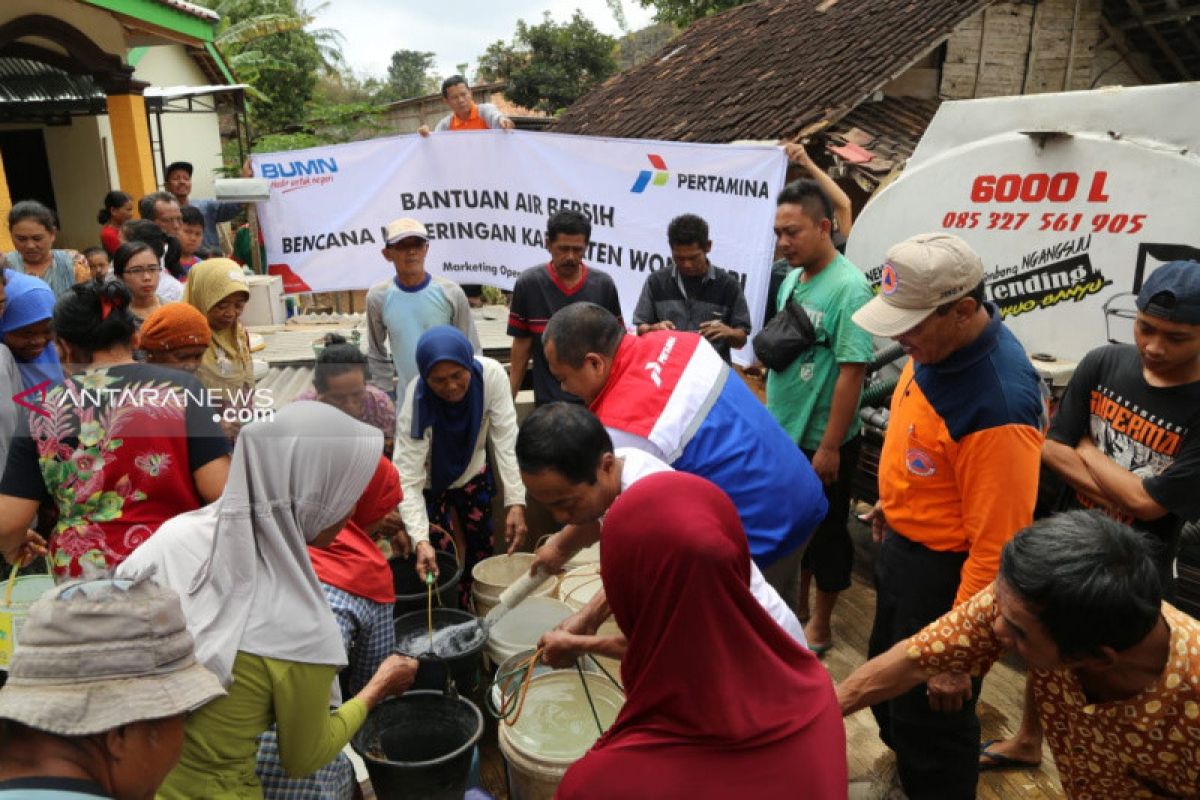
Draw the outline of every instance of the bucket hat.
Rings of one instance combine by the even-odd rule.
[[[12,720],[35,729],[64,736],[83,736],[107,731],[135,721],[165,718],[195,709],[226,693],[217,678],[195,660],[193,642],[176,593],[145,578],[137,581],[108,580],[73,582],[56,587],[32,605],[13,654],[7,683],[0,691],[0,719]]]

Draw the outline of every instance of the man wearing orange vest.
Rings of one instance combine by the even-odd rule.
[[[966,601],[995,580],[1002,548],[1016,532],[1032,523],[1041,453],[1043,404],[1039,378],[1014,335],[1003,325],[998,308],[985,300],[983,265],[979,256],[959,237],[939,233],[916,236],[889,248],[882,268],[879,294],[852,314],[853,322],[870,333],[898,341],[910,357],[895,389],[878,471],[880,501],[871,515],[873,533],[881,544],[876,564],[877,603],[867,656],[876,657]],[[980,725],[974,707],[980,683],[960,671],[931,676],[925,685],[873,706],[883,742],[896,752],[898,776],[910,800],[972,800],[976,795]]]
[[[465,79],[460,75],[454,75],[444,80],[441,90],[444,101],[453,112],[440,120],[434,128],[435,132],[468,130],[505,129],[513,129],[515,124],[494,105],[489,103],[477,104],[472,100],[471,92]],[[427,136],[431,133],[428,126],[422,125],[418,131],[422,136]]]

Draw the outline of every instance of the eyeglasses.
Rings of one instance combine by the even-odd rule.
[[[139,277],[143,275],[152,275],[162,271],[162,266],[152,266],[150,267],[137,267],[124,270],[123,275],[130,276]]]

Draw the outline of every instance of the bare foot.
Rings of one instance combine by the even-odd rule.
[[[1042,751],[1041,741],[1014,738],[1005,740],[993,740],[981,746],[979,765],[982,770],[1035,768],[1041,763]]]

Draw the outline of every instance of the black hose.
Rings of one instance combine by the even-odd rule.
[[[861,407],[874,407],[887,406],[890,402],[891,395],[898,383],[898,377],[874,381],[862,393]]]
[[[870,374],[878,370],[884,366],[896,360],[904,354],[903,347],[898,343],[889,346],[876,353],[873,359],[867,366],[866,373]]]

